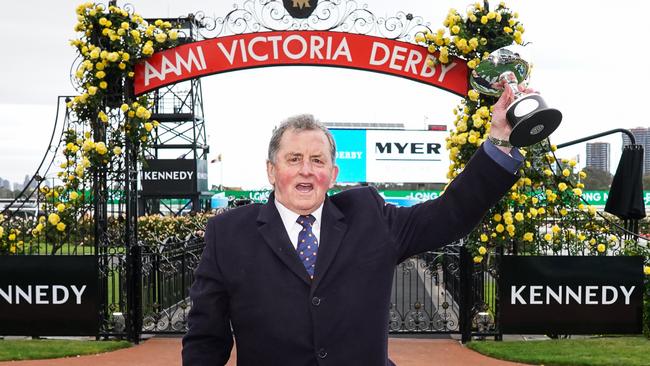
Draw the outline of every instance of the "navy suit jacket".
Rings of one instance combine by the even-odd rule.
[[[384,366],[392,363],[388,360],[387,347],[390,293],[395,265],[411,256],[434,249],[464,237],[515,182],[518,177],[508,172],[487,155],[481,148],[441,197],[412,207],[400,208],[386,204],[374,188],[367,187],[348,190],[325,199],[322,215],[320,241],[314,279],[310,279],[291,243],[271,195],[267,204],[255,204],[234,209],[211,219],[206,230],[206,244],[190,293],[193,304],[188,317],[189,330],[183,340],[183,366],[224,365],[229,359],[234,337],[236,341],[237,363],[242,366],[302,366],[325,365]]]

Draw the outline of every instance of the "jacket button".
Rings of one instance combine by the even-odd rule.
[[[321,299],[317,297],[313,297],[312,300],[312,304],[315,306],[319,306],[321,302]]]
[[[319,358],[323,359],[327,357],[327,353],[325,349],[323,348],[321,348],[318,352],[318,354],[317,354]]]

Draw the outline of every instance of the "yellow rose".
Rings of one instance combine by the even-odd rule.
[[[548,233],[547,232],[544,236],[544,239],[547,241],[551,241],[552,239],[552,234]]]
[[[128,111],[129,107],[128,104],[125,103],[121,105],[120,108],[122,112],[124,112]]]
[[[604,244],[600,243],[599,245],[598,243],[597,250],[598,252],[602,253],[606,251],[606,246]]]
[[[119,155],[123,152],[122,151],[121,147],[117,146],[115,146],[113,150],[114,155]]]
[[[473,101],[477,101],[479,97],[479,93],[476,90],[472,89],[468,92],[469,99]]]
[[[108,116],[102,111],[101,110],[98,114],[99,119],[103,122],[105,123],[108,122]]]
[[[120,28],[124,29],[126,30],[130,28],[130,26],[128,22],[122,22],[120,26]]]
[[[508,34],[513,32],[513,29],[510,27],[507,26],[503,28],[503,30],[505,33],[509,33]]]
[[[480,237],[481,242],[487,242],[488,240],[488,236],[485,234],[481,234]]]
[[[524,217],[523,213],[519,212],[517,212],[514,217],[516,218],[514,219],[520,222],[523,221]]]
[[[481,263],[483,261],[483,257],[481,256],[475,256],[473,259],[474,263],[477,264]]]
[[[498,224],[495,229],[498,233],[502,233],[504,230],[505,229],[503,225],[502,224]]]
[[[644,266],[644,274],[646,275],[650,275],[650,266]]]
[[[566,177],[569,177],[570,175],[570,171],[568,169],[564,169],[562,172],[562,175]]]
[[[65,208],[65,204],[61,203],[59,204],[58,204],[56,208],[58,212],[62,212],[64,211],[66,207]]]
[[[568,213],[568,211],[564,208],[563,207],[560,211],[561,216],[566,216]]]
[[[534,234],[530,232],[524,233],[523,240],[526,241],[532,242],[534,237]]]
[[[57,230],[62,232],[63,231],[65,230],[66,226],[64,223],[61,222],[57,224],[56,227]]]
[[[107,153],[107,151],[108,151],[104,142],[99,142],[95,144],[95,149],[98,154],[103,155]]]
[[[566,183],[562,182],[558,184],[558,189],[562,192],[566,190],[568,186],[567,187]]]
[[[12,233],[8,235],[8,239],[11,241],[14,241],[16,239],[16,235]]]
[[[106,81],[102,81],[101,83],[100,81],[99,87],[102,89],[106,89],[107,87],[107,83]]]
[[[52,213],[48,215],[48,222],[53,225],[55,225],[59,223],[60,222],[60,218],[56,213]]]
[[[451,29],[451,32],[454,34],[458,34],[460,31],[460,27],[458,25],[454,25]]]
[[[119,54],[116,52],[112,52],[107,55],[107,59],[111,62],[117,62],[115,61],[119,60]]]
[[[582,190],[579,188],[575,188],[574,190],[573,188],[573,193],[577,196],[581,196],[582,194]]]
[[[482,16],[481,18],[481,22],[482,24],[486,24],[488,21],[488,17],[486,16]]]
[[[178,32],[173,30],[169,32],[169,39],[174,40],[176,40],[178,37]],[[417,42],[417,39],[416,40]]]
[[[163,33],[157,33],[155,36],[156,41],[159,43],[164,43],[167,39],[167,34]]]
[[[545,169],[544,172],[545,175],[550,177],[553,174],[551,170],[549,169]]]
[[[493,217],[494,221],[499,222],[501,221],[502,217],[501,215],[497,213],[497,215],[496,213]]]
[[[91,95],[95,95],[98,89],[98,88],[94,86],[90,86],[88,89],[88,94]]]
[[[480,255],[485,255],[487,253],[487,249],[483,246],[479,247],[478,251]]]
[[[587,176],[586,172],[582,171],[579,172],[579,176],[581,179],[585,179]]]
[[[104,71],[99,71],[94,75],[99,79],[103,79],[106,75]]]
[[[70,200],[76,200],[79,196],[79,195],[76,191],[72,191],[69,196]]]

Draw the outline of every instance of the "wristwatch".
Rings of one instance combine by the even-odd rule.
[[[504,140],[498,139],[490,135],[489,134],[488,139],[496,146],[504,147],[508,148],[512,148],[513,147],[508,140]]]

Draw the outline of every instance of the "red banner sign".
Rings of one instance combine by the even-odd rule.
[[[447,65],[437,64],[433,67],[427,66],[427,59],[432,57],[423,46],[371,36],[338,32],[316,31],[286,31],[253,33],[211,39],[187,44],[157,53],[136,65],[135,74],[135,93],[138,95],[163,86],[190,79],[212,74],[255,67],[285,65],[302,65],[329,66],[360,69],[399,76],[432,85],[463,96],[468,92],[468,69],[464,60],[454,59]]]

